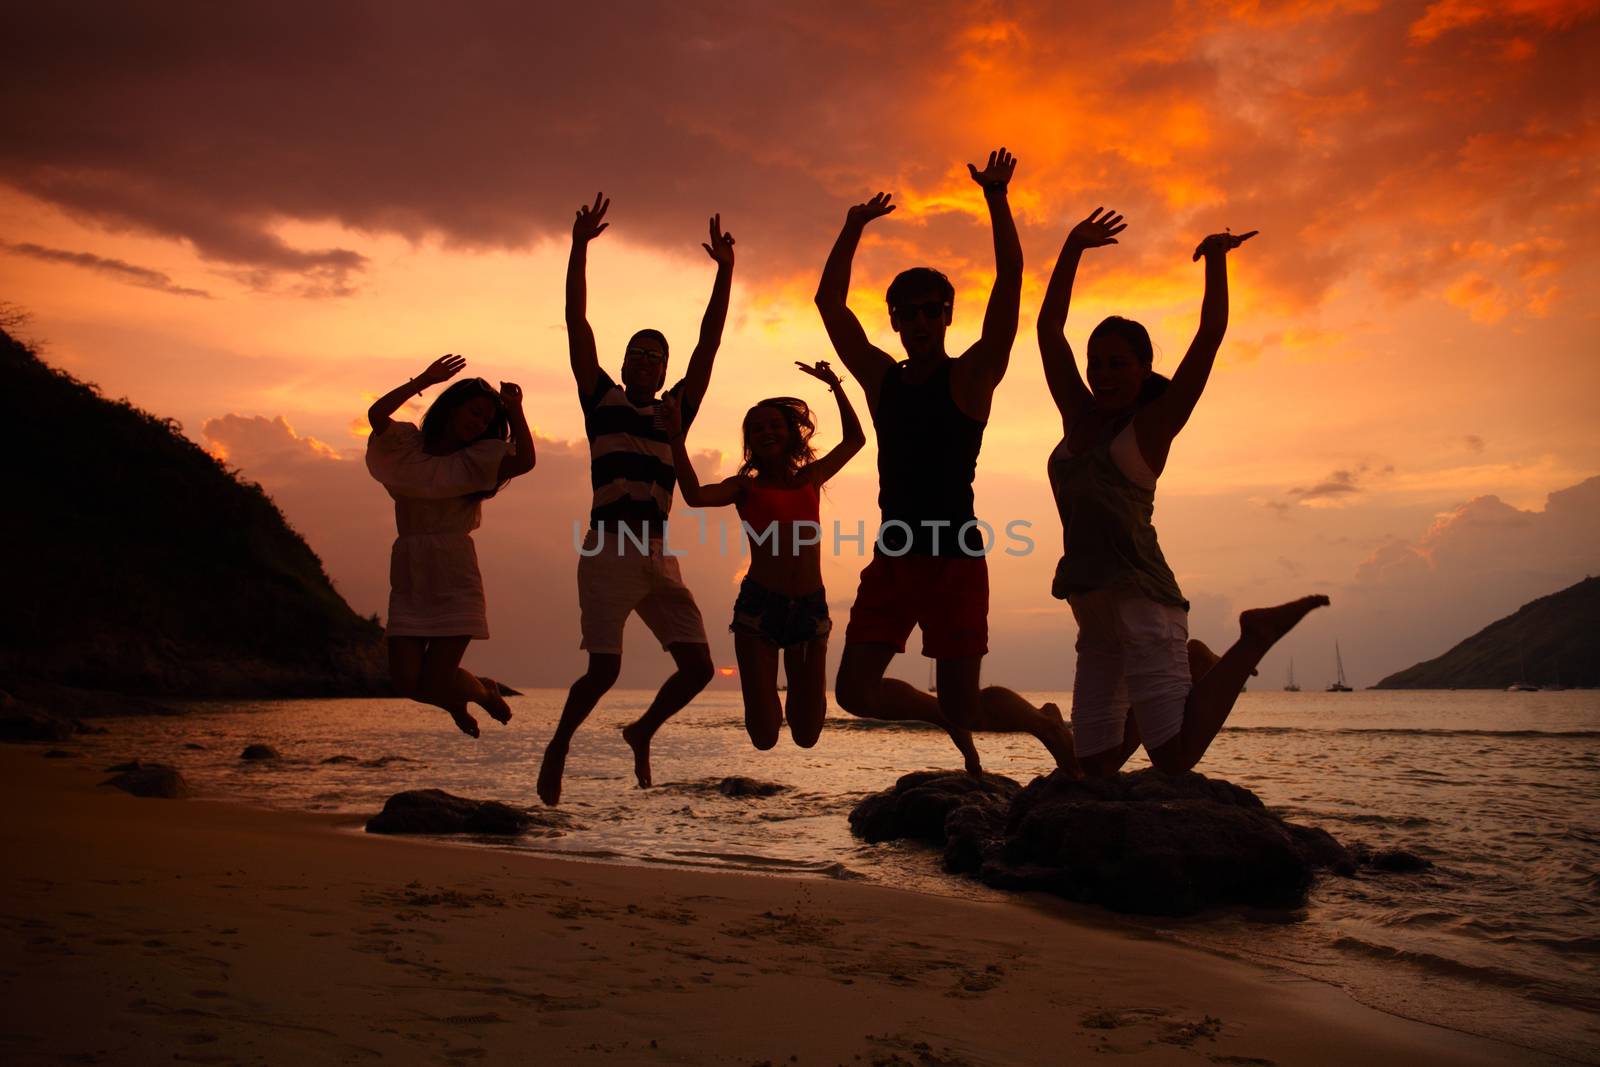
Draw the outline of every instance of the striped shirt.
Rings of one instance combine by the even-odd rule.
[[[624,391],[606,371],[600,369],[592,393],[582,398],[586,432],[590,447],[592,488],[591,529],[603,527],[614,532],[623,527],[654,537],[662,537],[677,481],[669,438],[656,422],[656,400],[638,406],[629,401]],[[696,410],[686,402],[681,416],[686,429]],[[682,380],[662,395],[683,394]]]

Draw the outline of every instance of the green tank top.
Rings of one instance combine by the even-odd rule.
[[[1065,438],[1051,454],[1046,468],[1064,531],[1064,549],[1052,583],[1052,595],[1061,600],[1075,593],[1121,586],[1132,588],[1156,603],[1189,607],[1161,551],[1153,524],[1154,491],[1134,484],[1122,473],[1110,455],[1110,437],[1078,455],[1069,455]]]

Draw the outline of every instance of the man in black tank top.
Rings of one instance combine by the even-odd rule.
[[[815,301],[835,350],[864,389],[878,438],[882,524],[871,562],[864,571],[852,611],[834,695],[847,712],[865,718],[926,721],[944,728],[961,751],[969,773],[982,773],[971,731],[1028,732],[1045,744],[1058,763],[1076,772],[1070,733],[1054,705],[1035,708],[1012,691],[998,687],[980,688],[980,667],[987,650],[988,582],[986,552],[994,538],[976,521],[972,484],[993,395],[1005,372],[1018,324],[1023,262],[1021,248],[1006,196],[1016,160],[1003,148],[991,153],[984,169],[968,164],[971,177],[983,189],[993,227],[997,275],[978,340],[957,358],[945,354],[945,333],[953,318],[954,290],[944,274],[926,267],[903,271],[887,290],[890,318],[909,358],[902,363],[872,344],[846,302],[854,253],[867,223],[895,210],[886,192],[851,208],[823,271]],[[937,663],[937,698],[884,673],[915,625],[923,629],[923,654]]]

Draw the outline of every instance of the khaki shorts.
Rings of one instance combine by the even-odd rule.
[[[676,644],[708,644],[702,616],[682,579],[677,557],[663,554],[660,540],[651,541],[645,553],[626,541],[621,555],[613,538],[608,535],[598,554],[579,556],[578,583],[582,639],[580,648],[595,654],[622,654],[624,628],[630,614],[636,611],[665,650]],[[585,551],[595,550],[592,530]]]
[[[1134,590],[1106,589],[1071,594],[1068,601],[1078,624],[1077,661],[1071,717],[1076,755],[1082,758],[1116,748],[1122,743],[1127,717],[1132,713],[1147,752],[1161,746],[1180,733],[1191,682],[1187,650],[1187,611],[1177,606],[1155,603]]]

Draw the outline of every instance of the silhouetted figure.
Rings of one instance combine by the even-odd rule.
[[[797,362],[799,369],[825,383],[837,398],[844,440],[819,459],[810,444],[815,425],[809,406],[794,396],[763,400],[747,412],[743,424],[743,461],[735,477],[702,487],[690,461],[676,401],[663,405],[684,504],[702,508],[734,505],[750,536],[751,563],[736,600],[732,625],[743,695],[747,730],[755,747],[765,750],[776,746],[785,717],[795,744],[808,748],[817,743],[826,715],[826,650],[831,621],[821,575],[820,489],[866,444],[862,428],[838,377],[824,360],[813,366]],[[779,697],[776,672],[781,652],[788,686],[786,702]]]
[[[1200,242],[1193,259],[1205,259],[1205,289],[1198,332],[1171,380],[1152,371],[1153,346],[1143,325],[1113,315],[1089,335],[1086,388],[1063,333],[1078,263],[1084,250],[1115,244],[1125,224],[1121,215],[1098,209],[1069,233],[1043,299],[1037,332],[1048,385],[1062,415],[1064,436],[1048,460],[1049,478],[1064,528],[1064,549],[1051,592],[1068,601],[1079,626],[1072,718],[1076,756],[1085,773],[1097,777],[1116,773],[1142,741],[1155,767],[1171,774],[1189,770],[1199,761],[1222,726],[1248,678],[1266,651],[1308,612],[1329,602],[1323,595],[1241,614],[1241,638],[1218,659],[1187,637],[1187,603],[1160,550],[1152,522],[1155,488],[1175,437],[1188,420],[1205,387],[1228,322],[1226,254],[1257,233],[1211,235]]]
[[[593,498],[590,526],[578,564],[582,645],[589,654],[588,670],[572,685],[560,719],[544,753],[536,790],[546,805],[559,803],[563,771],[572,736],[619,675],[626,619],[636,611],[677,665],[642,716],[622,731],[633,752],[638,786],[651,785],[650,743],[658,728],[702,690],[714,674],[701,614],[683,582],[676,557],[663,553],[663,540],[675,482],[670,442],[657,417],[657,395],[665,381],[669,352],[665,336],[653,329],[640,330],[627,342],[619,384],[599,367],[594,335],[586,317],[586,246],[608,226],[603,220],[610,203],[602,196],[577,211],[566,283],[566,318],[570,357],[590,445]],[[707,388],[726,317],[734,262],[733,237],[720,229],[720,215],[709,222],[709,242],[701,245],[718,267],[712,292],[685,376],[667,392],[681,404],[684,425],[691,423]]]
[[[815,300],[833,345],[864,391],[878,438],[881,524],[872,559],[861,576],[836,685],[836,697],[846,712],[866,718],[927,721],[947,730],[973,775],[982,771],[971,730],[1027,731],[1046,745],[1059,764],[1072,768],[1071,736],[1053,704],[1039,710],[1011,691],[993,687],[980,691],[980,667],[987,650],[988,576],[985,544],[994,540],[975,520],[972,482],[993,395],[1006,370],[1017,327],[1024,259],[1006,196],[1016,160],[1003,148],[991,154],[982,172],[969,163],[969,174],[984,190],[993,228],[997,275],[978,340],[958,358],[945,354],[945,334],[953,315],[954,288],[942,273],[922,266],[900,273],[886,292],[891,321],[909,358],[901,363],[873,345],[846,303],[853,257],[866,224],[895,210],[886,192],[852,208],[824,268]],[[916,625],[923,630],[923,654],[937,661],[937,698],[883,674]]]
[[[391,552],[391,590],[386,634],[392,683],[398,694],[445,709],[463,732],[477,738],[479,725],[466,706],[475,702],[503,725],[512,715],[494,680],[476,677],[458,666],[471,639],[488,639],[485,598],[471,531],[480,526],[482,501],[491,497],[508,481],[533,469],[536,460],[532,436],[523,412],[521,387],[503,382],[498,391],[480,377],[461,381],[444,391],[425,413],[421,428],[391,417],[409,398],[460,373],[467,361],[454,354],[440,357],[417,376],[378,399],[367,412],[371,430],[365,455],[369,471],[394,498],[398,535]]]

